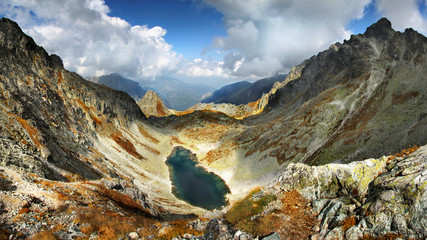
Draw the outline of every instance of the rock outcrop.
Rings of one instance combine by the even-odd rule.
[[[427,235],[427,220],[426,216],[427,208],[427,145],[409,155],[405,155],[406,150],[398,157],[393,156],[367,160],[348,164],[330,164],[312,167],[300,163],[296,164],[290,164],[282,173],[275,187],[284,190],[298,190],[304,197],[310,201],[319,221],[317,239],[359,239],[363,236],[383,237],[387,235],[407,239],[424,239]]]
[[[162,117],[170,115],[176,112],[173,110],[168,109],[161,98],[158,94],[151,90],[148,90],[144,96],[138,101],[138,106],[139,106],[146,117],[154,116],[157,117]]]

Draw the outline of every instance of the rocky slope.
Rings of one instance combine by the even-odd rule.
[[[175,198],[170,191],[171,187],[168,168],[163,162],[172,150],[175,143],[172,138],[160,130],[146,124],[144,115],[137,104],[128,94],[100,85],[85,80],[76,74],[65,70],[59,57],[54,55],[50,56],[31,39],[23,33],[17,24],[7,19],[1,19],[0,24],[0,83],[1,92],[0,99],[0,135],[1,165],[17,171],[29,172],[43,178],[62,181],[91,180],[106,178],[115,178],[124,179],[145,192],[150,200],[161,205],[164,201],[174,212],[202,211]]]
[[[352,239],[379,237],[400,238],[426,238],[426,147],[408,149],[389,157],[380,157],[404,149],[413,144],[426,145],[426,53],[427,39],[409,28],[405,33],[394,32],[389,21],[382,19],[366,31],[311,58],[293,68],[284,81],[276,84],[270,92],[254,103],[249,115],[242,121],[216,111],[189,111],[182,115],[146,118],[138,105],[128,94],[90,82],[64,69],[58,56],[48,54],[21,31],[17,24],[7,19],[0,19],[0,157],[0,238],[21,239],[75,238],[108,239],[147,237],[169,239],[176,237],[190,239],[249,239],[257,237],[277,238]],[[200,165],[222,177],[232,191],[229,197],[231,205],[220,211],[209,212],[189,205],[172,194],[168,168],[164,162],[175,146],[183,146],[196,154]],[[253,187],[265,186],[249,192]],[[160,100],[154,94],[151,100]]]
[[[154,91],[150,90],[148,90],[144,96],[138,101],[138,105],[146,117],[154,116],[157,117],[162,117],[170,115],[175,113],[175,111],[173,110],[168,109],[159,95],[157,95]]]
[[[312,164],[320,164],[335,161],[348,162],[373,156],[381,156],[414,144],[425,144],[427,140],[425,133],[427,128],[426,109],[421,107],[426,104],[426,70],[425,66],[427,38],[408,28],[404,33],[396,32],[391,28],[391,23],[385,18],[368,28],[365,34],[353,36],[342,44],[335,44],[325,51],[307,61],[298,78],[286,84],[270,98],[267,108],[270,111],[259,118],[247,122],[256,125],[262,134],[256,134],[253,129],[239,136],[239,141],[251,142],[246,156],[267,150],[280,162],[300,161]],[[278,121],[273,123],[256,124],[267,119]],[[281,146],[272,151],[271,146]]]
[[[283,83],[270,94],[260,101],[267,109],[261,114],[244,119],[245,128],[233,130],[225,134],[226,138],[220,140],[219,146],[200,157],[212,165],[217,161],[222,163],[226,162],[225,157],[230,158],[230,154],[221,154],[229,151],[238,159],[244,159],[246,164],[274,160],[279,164],[290,162],[305,162],[311,164],[322,164],[332,162],[349,162],[374,156],[386,155],[414,144],[425,144],[427,140],[425,133],[427,128],[426,109],[420,106],[426,105],[426,69],[424,64],[426,59],[426,38],[410,29],[402,33],[393,31],[388,20],[382,19],[363,34],[355,36],[341,44],[334,44],[331,48],[308,60],[294,70]],[[240,176],[246,173],[242,172],[236,175]],[[245,167],[246,172],[252,170]]]
[[[127,93],[133,98],[137,101],[143,97],[147,91],[142,88],[141,87],[138,82],[127,79],[123,77],[116,73],[111,74],[98,77],[92,77],[88,78],[88,80],[96,83],[104,85],[116,90],[123,91]]]

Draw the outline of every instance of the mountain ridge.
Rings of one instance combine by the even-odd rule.
[[[285,79],[286,75],[280,75],[271,77],[258,80],[252,83],[248,84],[240,82],[228,85],[225,86],[214,92],[212,96],[202,99],[201,103],[211,103],[218,104],[225,103],[237,105],[246,105],[251,102],[255,102],[261,98],[264,94],[268,93],[276,82],[280,82]]]
[[[142,88],[141,87],[138,82],[130,80],[130,79],[123,78],[123,77],[116,73],[111,73],[113,74],[96,77],[89,77],[88,79],[89,81],[104,85],[116,90],[123,91],[127,93],[133,98],[137,101],[142,98],[145,94],[146,90]]]

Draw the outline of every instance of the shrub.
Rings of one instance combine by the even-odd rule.
[[[58,240],[60,239],[56,236],[54,234],[52,230],[44,230],[38,233],[30,239],[33,240]]]
[[[171,239],[175,237],[181,236],[187,233],[195,236],[199,236],[203,235],[203,232],[192,229],[188,224],[188,220],[175,220],[177,221],[169,222],[169,223],[171,226],[170,230],[163,234],[159,236],[162,239]]]
[[[271,202],[277,200],[276,196],[269,194],[263,195],[256,199],[252,198],[255,194],[261,191],[258,189],[254,189],[243,199],[237,202],[231,206],[230,210],[226,213],[225,218],[227,221],[235,225],[239,228],[247,232],[249,232],[255,235],[263,235],[267,234],[271,232],[271,223],[274,217],[263,219],[259,219],[259,221],[253,221],[251,218],[261,213],[266,206]],[[259,224],[264,223],[266,224]]]
[[[78,209],[76,218],[74,220],[75,223],[81,223],[84,227],[80,230],[84,233],[88,235],[95,232],[99,234],[100,239],[116,239],[121,236],[127,233],[132,232],[141,227],[148,228],[153,225],[154,221],[150,219],[139,216],[125,216],[109,210],[102,209],[98,207],[86,207]]]

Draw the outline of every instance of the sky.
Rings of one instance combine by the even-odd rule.
[[[400,31],[410,27],[425,35],[427,34],[427,0],[229,0],[0,0],[0,16],[9,18],[17,22],[26,33],[51,54],[55,53],[63,59],[65,67],[85,77],[117,73],[134,80],[153,79],[162,76],[168,76],[212,86],[221,83],[229,83],[245,79],[257,79],[274,75],[278,73],[287,73],[291,67],[327,48],[332,44],[347,39],[353,34],[363,33],[366,28],[383,17],[387,17],[392,23],[394,29]]]

